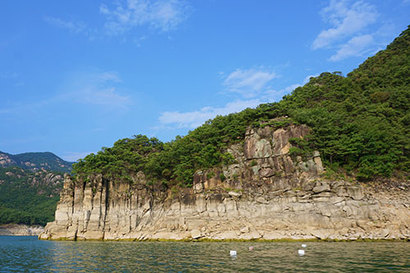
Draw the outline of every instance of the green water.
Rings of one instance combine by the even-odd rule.
[[[298,249],[302,249],[300,242],[271,242],[267,243],[257,242],[202,242],[198,243],[188,242],[90,242],[40,241],[35,237],[22,237],[0,236],[0,272],[392,272],[410,272],[410,243],[406,242],[307,242],[304,256],[298,256]],[[237,250],[236,258],[229,255],[230,250]],[[248,250],[253,245],[253,251]]]

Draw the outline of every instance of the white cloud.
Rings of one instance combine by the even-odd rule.
[[[121,80],[116,72],[102,72],[100,73],[84,73],[81,78],[78,78],[74,81],[72,86],[66,88],[70,90],[64,94],[64,97],[77,103],[105,106],[111,108],[127,108],[127,106],[131,104],[131,99],[127,96],[121,95],[118,90],[117,84],[121,82]]]
[[[266,91],[270,88],[269,84],[273,79],[278,77],[274,72],[261,69],[251,69],[245,70],[237,69],[226,77],[223,83],[227,91],[231,92],[238,93],[244,97],[247,98],[255,97],[262,92]]]
[[[67,78],[60,91],[53,96],[48,97],[41,100],[33,101],[26,103],[22,103],[16,102],[8,108],[4,108],[0,109],[0,115],[5,114],[11,114],[32,112],[35,113],[39,110],[53,105],[66,104],[72,103],[98,106],[104,110],[125,110],[133,103],[129,96],[122,95],[118,89],[118,84],[121,80],[117,73],[113,72],[90,73],[84,72],[80,72],[71,77]]]
[[[335,55],[331,56],[329,60],[332,61],[339,61],[346,58],[354,56],[359,56],[368,51],[368,46],[372,44],[373,44],[374,40],[372,35],[368,34],[366,35],[357,36],[348,41],[346,44],[342,45]]]
[[[290,93],[295,89],[302,86],[302,84],[293,84],[289,86],[288,86],[281,90],[280,89],[280,93],[283,93],[283,95],[289,94]]]
[[[241,98],[238,98],[222,107],[218,107],[208,106],[196,111],[185,112],[175,111],[162,112],[159,119],[161,125],[160,128],[167,128],[169,129],[173,127],[180,128],[187,128],[192,129],[201,125],[206,121],[215,117],[218,115],[225,115],[241,111],[247,108],[253,108],[264,102],[268,102],[276,92],[269,87],[269,83],[275,78],[277,77],[275,73],[262,68],[258,69],[249,69],[245,70],[237,69],[223,78],[223,86],[225,87],[225,91],[232,92],[240,95]]]
[[[146,27],[163,32],[168,32],[178,27],[190,15],[191,7],[186,0],[115,0],[112,5],[101,4],[99,7],[99,13],[105,18],[103,27],[90,28],[86,23],[80,21],[66,20],[60,18],[48,16],[44,17],[44,21],[54,26],[67,30],[72,33],[86,35],[91,41],[106,34],[111,35],[119,35],[138,27]]]
[[[79,34],[77,33],[86,33],[88,32],[86,24],[82,22],[80,22],[66,21],[59,18],[53,17],[45,17],[44,20],[48,23],[57,27],[65,29],[73,33]]]
[[[253,69],[243,70],[237,69],[224,78],[223,84],[228,91],[235,92],[240,95],[240,98],[228,103],[224,106],[220,107],[207,106],[199,110],[186,112],[176,111],[169,111],[161,113],[159,118],[160,126],[153,128],[156,130],[183,128],[193,129],[201,125],[206,121],[220,115],[225,115],[242,111],[247,108],[254,108],[263,103],[278,101],[281,97],[289,93],[298,87],[308,82],[310,78],[317,75],[310,75],[305,78],[301,84],[293,84],[282,89],[276,90],[268,86],[272,79],[277,78],[277,75],[273,72],[261,69]]]
[[[106,16],[107,20],[105,27],[108,33],[114,35],[123,33],[137,27],[148,26],[154,29],[166,32],[176,28],[177,26],[187,18],[190,7],[184,0],[161,0],[157,1],[143,0],[128,0],[126,1],[120,1],[116,2],[115,7],[111,8],[103,4],[100,7],[100,13],[105,16]]]
[[[227,103],[224,107],[205,107],[197,111],[187,112],[165,112],[160,114],[159,120],[162,125],[175,125],[179,128],[188,128],[192,129],[197,127],[201,125],[206,121],[215,117],[218,115],[225,115],[241,111],[247,108],[253,108],[257,106],[263,102],[258,99],[251,100],[239,100],[232,102]]]
[[[310,78],[319,76],[319,74],[312,74],[314,75],[309,75],[304,78],[302,85],[299,86],[301,86],[309,82],[310,80]]]
[[[99,105],[120,108],[126,108],[130,101],[129,97],[120,95],[116,92],[115,88],[110,88],[102,89],[86,88],[76,93],[75,94],[79,97],[75,100],[80,103]]]
[[[310,78],[318,76],[319,75],[309,75],[305,77],[302,83],[298,83],[292,84],[286,87],[279,90],[269,90],[265,92],[265,93],[262,97],[262,101],[267,102],[279,101],[279,97],[289,94],[294,90],[299,87],[300,87],[309,82]]]
[[[97,81],[104,82],[112,81],[113,82],[122,82],[120,78],[116,72],[108,71],[110,72],[104,72],[93,75],[97,80]]]
[[[329,5],[322,10],[322,15],[325,21],[331,24],[333,27],[323,31],[317,36],[312,45],[313,50],[326,47],[345,38],[363,31],[366,27],[376,22],[378,15],[375,7],[363,1],[356,1],[350,5],[351,1],[347,0],[338,1],[336,0],[331,0]]]

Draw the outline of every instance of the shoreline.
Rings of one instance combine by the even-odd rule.
[[[138,238],[132,239],[83,239],[73,240],[68,238],[48,239],[44,239],[38,238],[39,240],[46,241],[60,241],[83,242],[146,242],[185,242],[190,243],[213,242],[217,243],[222,242],[254,242],[258,243],[281,242],[410,242],[410,238],[397,238],[395,239],[387,238],[372,239],[368,238],[350,239],[294,239],[290,238],[272,239],[211,239],[207,238],[197,239],[136,239]]]
[[[0,236],[37,236],[43,232],[44,232],[44,228],[45,227],[36,225],[32,226],[27,225],[23,224],[4,224],[0,225]]]

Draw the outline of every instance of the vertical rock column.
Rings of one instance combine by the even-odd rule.
[[[106,199],[105,188],[103,184],[102,176],[98,174],[93,180],[91,184],[85,186],[84,194],[83,209],[83,220],[84,226],[83,233],[78,235],[79,239],[85,239],[100,240],[104,238],[104,220],[106,211],[105,206]]]
[[[64,184],[63,189],[60,194],[60,201],[58,202],[55,214],[55,221],[47,224],[43,233],[39,235],[39,239],[62,239],[75,240],[77,232],[77,222],[74,215],[75,191],[75,183],[71,179],[71,177],[67,174],[65,174],[64,179]]]
[[[61,226],[66,226],[71,224],[72,222],[73,207],[74,199],[74,185],[69,175],[66,174],[64,177],[64,184],[63,189],[60,194],[60,200],[57,206],[57,208],[55,214],[55,221],[56,225]]]

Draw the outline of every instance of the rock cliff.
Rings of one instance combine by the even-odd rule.
[[[64,185],[53,223],[48,223],[39,239],[98,240],[108,240],[129,239],[134,240],[157,239],[286,239],[358,239],[362,238],[377,239],[410,239],[410,217],[408,188],[387,191],[375,192],[371,187],[344,181],[330,181],[320,177],[323,170],[322,162],[318,152],[301,156],[293,156],[291,152],[292,143],[288,139],[297,138],[303,139],[309,132],[309,128],[302,125],[290,125],[284,128],[276,128],[268,124],[260,128],[247,130],[244,142],[232,146],[227,150],[234,157],[233,164],[196,172],[192,189],[187,189],[155,187],[146,181],[142,171],[136,175],[132,184],[121,183],[104,179],[99,174],[86,181],[75,181],[66,174]]]

